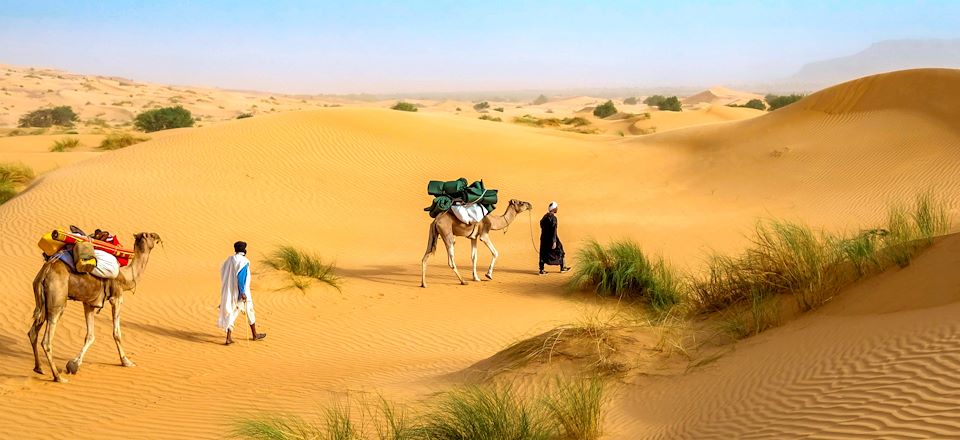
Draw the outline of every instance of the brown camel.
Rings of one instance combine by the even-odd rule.
[[[421,287],[426,287],[426,275],[427,259],[436,251],[438,237],[442,239],[446,246],[448,257],[448,266],[451,267],[462,285],[467,284],[463,279],[457,268],[454,257],[454,244],[456,236],[467,237],[471,239],[471,252],[473,281],[480,281],[477,271],[477,240],[482,241],[488,248],[493,256],[488,270],[485,276],[489,279],[493,279],[494,266],[499,254],[495,248],[489,236],[489,231],[506,229],[519,214],[533,208],[530,203],[513,199],[509,201],[509,205],[502,216],[487,215],[479,224],[468,225],[460,221],[452,212],[448,211],[441,214],[430,225],[427,248],[422,260],[422,268]]]
[[[156,244],[161,243],[160,235],[153,233],[139,233],[134,236],[134,257],[128,266],[121,268],[118,278],[111,280],[106,280],[87,274],[77,274],[72,272],[64,262],[57,258],[52,258],[43,265],[33,283],[36,305],[33,324],[28,333],[35,359],[35,372],[43,375],[38,350],[38,336],[43,325],[48,323],[42,342],[42,347],[56,382],[68,382],[54,364],[53,351],[53,340],[57,325],[69,299],[83,303],[86,323],[86,337],[82,348],[77,356],[66,364],[67,373],[76,374],[81,366],[84,355],[94,341],[94,312],[101,308],[106,300],[112,307],[113,334],[122,365],[126,367],[132,367],[136,365],[127,358],[121,344],[120,316],[123,291],[133,291],[148,262],[150,253]]]

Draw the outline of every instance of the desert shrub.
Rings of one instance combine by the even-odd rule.
[[[151,132],[169,129],[188,127],[192,127],[195,122],[190,111],[179,105],[174,107],[165,107],[146,111],[138,114],[134,120],[134,124],[136,128],[145,132]]]
[[[764,97],[769,106],[769,110],[772,111],[787,106],[802,99],[807,95],[803,94],[777,95],[773,94],[769,94]]]
[[[34,110],[22,116],[19,120],[18,126],[23,128],[30,127],[50,127],[55,125],[64,126],[72,126],[78,117],[70,106],[59,106],[51,108]]]
[[[657,106],[659,110],[666,111],[682,111],[681,104],[679,100],[676,96],[666,97],[662,102],[660,102]]]
[[[597,241],[591,240],[578,252],[576,268],[569,282],[571,288],[579,290],[593,289],[599,295],[638,300],[649,305],[657,312],[663,312],[682,302],[684,288],[682,279],[661,257],[649,258],[636,243],[628,240],[615,242],[605,248]]]
[[[593,112],[594,116],[602,119],[613,115],[617,113],[618,111],[614,104],[610,99],[606,102],[596,107]]]
[[[140,137],[127,133],[112,133],[105,137],[101,142],[98,149],[105,151],[115,150],[123,148],[142,142],[149,140],[147,137]]]
[[[22,187],[26,186],[35,176],[33,170],[26,166],[21,164],[4,163],[0,163],[0,204],[4,203],[14,197]]]
[[[502,107],[496,107],[498,108],[494,108],[493,110],[499,112],[504,112],[504,108]]]
[[[88,126],[95,126],[105,128],[109,127],[109,125],[107,121],[99,117],[95,117],[84,121],[84,124]]]
[[[547,127],[545,126],[557,127],[561,125],[561,120],[557,118],[538,118],[528,114],[522,116],[514,117],[513,121],[516,123],[538,127]]]
[[[241,113],[235,118],[237,119],[241,119],[250,118],[254,116],[252,113]]]
[[[575,127],[587,126],[591,124],[589,120],[581,117],[574,117],[570,118],[565,118],[560,122],[565,125],[571,125]]]
[[[635,105],[639,102],[638,101],[636,97],[629,97],[625,99],[624,98],[623,103],[626,105]]]
[[[502,122],[502,119],[499,117],[493,117],[489,115],[486,114],[482,115],[477,119],[499,122]]]
[[[76,138],[70,138],[68,137],[55,141],[50,150],[52,152],[64,152],[69,151],[80,146],[80,141]]]
[[[667,98],[662,95],[653,95],[644,99],[643,102],[645,104],[652,107],[657,107]]]
[[[398,101],[395,105],[390,108],[395,110],[411,112],[415,112],[419,109],[413,104],[402,101]]]
[[[751,108],[759,110],[766,110],[766,105],[762,100],[758,99],[752,99],[747,102],[747,103],[742,105],[742,107]]]
[[[549,100],[545,95],[541,94],[536,99],[532,101],[532,105],[540,105],[549,102]]]
[[[340,290],[341,279],[333,273],[335,266],[324,262],[319,256],[305,252],[291,246],[279,246],[264,262],[267,266],[275,270],[285,272],[290,276],[291,286],[304,291],[315,281],[319,281]]]
[[[474,110],[479,111],[487,109],[491,106],[489,104],[487,101],[483,101],[473,105]]]

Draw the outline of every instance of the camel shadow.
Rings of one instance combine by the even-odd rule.
[[[362,268],[354,269],[345,269],[338,268],[336,272],[342,276],[350,278],[355,278],[378,283],[392,285],[409,285],[411,280],[415,280],[419,283],[419,266],[411,264],[412,265],[386,265],[366,266]]]
[[[163,337],[172,337],[186,342],[195,343],[212,343],[221,344],[222,340],[217,336],[211,333],[193,331],[184,329],[158,326],[158,325],[140,323],[127,321],[123,323],[123,327],[142,331]]]

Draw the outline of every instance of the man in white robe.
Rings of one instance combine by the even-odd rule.
[[[245,257],[247,244],[241,240],[233,244],[235,254],[227,259],[221,267],[221,279],[222,283],[221,300],[219,311],[218,327],[227,331],[225,345],[233,344],[232,333],[234,324],[240,313],[245,313],[247,321],[250,326],[253,341],[261,340],[266,337],[266,333],[257,333],[256,329],[254,309],[250,288],[250,261]]]

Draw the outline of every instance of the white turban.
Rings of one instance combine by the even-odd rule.
[[[552,201],[548,206],[548,210],[551,211],[557,208],[558,206],[557,202],[556,201]]]

